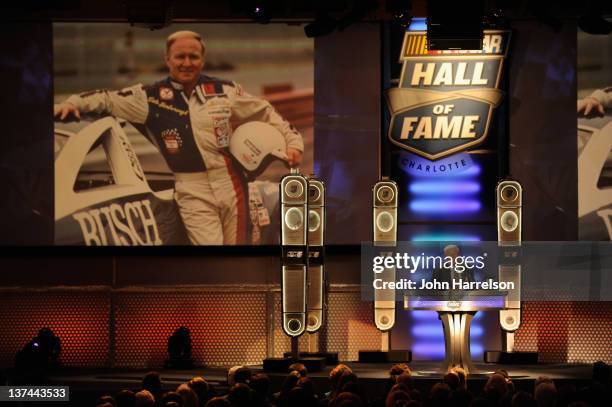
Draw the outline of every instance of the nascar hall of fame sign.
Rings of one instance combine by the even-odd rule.
[[[387,90],[385,95],[391,115],[388,137],[393,144],[431,160],[435,160],[485,142],[494,109],[502,102],[503,94],[499,87],[503,63],[507,51],[510,33],[506,31],[484,31],[483,50],[453,50],[435,51],[426,49],[426,31],[407,31],[404,38],[400,59],[403,65],[398,87]]]

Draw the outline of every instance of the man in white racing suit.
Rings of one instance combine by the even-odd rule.
[[[592,94],[588,96],[583,99],[578,100],[577,105],[577,112],[585,115],[583,116],[587,116],[592,112],[600,115],[604,115],[606,109],[612,109],[612,87],[607,87],[607,88],[595,90]]]
[[[228,148],[233,129],[243,123],[254,120],[266,122],[278,129],[286,140],[288,165],[299,166],[303,150],[302,136],[281,117],[267,101],[249,95],[235,82],[214,78],[200,74],[204,65],[205,45],[198,33],[190,31],[179,31],[169,36],[166,43],[166,64],[169,70],[169,77],[150,86],[137,85],[118,91],[94,91],[72,96],[54,108],[54,115],[62,120],[70,116],[80,118],[80,113],[92,112],[107,113],[145,127],[149,137],[154,141],[175,176],[175,198],[191,243],[200,245],[247,244],[249,225],[248,189],[243,175],[229,155]]]

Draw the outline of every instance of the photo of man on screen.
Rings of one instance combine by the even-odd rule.
[[[71,96],[53,108],[56,119],[79,118],[82,113],[108,114],[143,127],[163,156],[175,179],[175,199],[190,242],[198,245],[249,244],[249,205],[246,179],[230,155],[228,149],[233,130],[242,124],[252,121],[261,121],[269,124],[279,131],[285,139],[287,164],[294,167],[301,163],[304,146],[301,134],[275,111],[268,101],[248,94],[235,82],[201,74],[205,64],[206,48],[201,36],[193,31],[181,30],[167,37],[165,61],[170,76],[151,85],[136,85],[117,91],[98,90]]]
[[[612,240],[612,64],[607,56],[612,40],[612,35],[593,35],[579,30],[577,34],[577,137],[578,169],[578,228],[579,240],[596,241]]]

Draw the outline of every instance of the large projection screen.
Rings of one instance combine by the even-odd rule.
[[[311,174],[313,166],[314,40],[305,37],[302,27],[285,25],[227,24],[179,24],[155,31],[133,28],[126,24],[55,23],[53,27],[54,103],[56,107],[77,96],[92,112],[78,120],[56,120],[54,134],[55,166],[55,245],[157,245],[278,244],[278,182],[290,170],[280,158],[260,165],[261,173],[247,178],[228,152],[227,140],[240,125],[257,121],[268,123],[293,135],[293,139],[283,133],[284,148],[294,145],[296,132],[303,141],[301,173]],[[206,75],[192,100],[170,81],[166,57],[166,40],[169,35],[180,30],[193,31],[201,35],[206,47],[202,74]],[[184,157],[198,158],[203,148],[202,159],[209,168],[205,176],[185,177],[182,172],[193,174],[198,167],[186,165]],[[219,144],[206,150],[206,136]]]

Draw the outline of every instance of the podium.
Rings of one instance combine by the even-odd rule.
[[[430,291],[421,290],[413,292],[409,292],[404,295],[404,310],[432,310],[437,311],[443,327],[445,346],[445,358],[440,368],[441,373],[446,373],[451,367],[462,367],[469,374],[478,373],[472,362],[470,347],[470,328],[473,317],[477,311],[505,309],[505,292],[496,290],[452,291]]]

